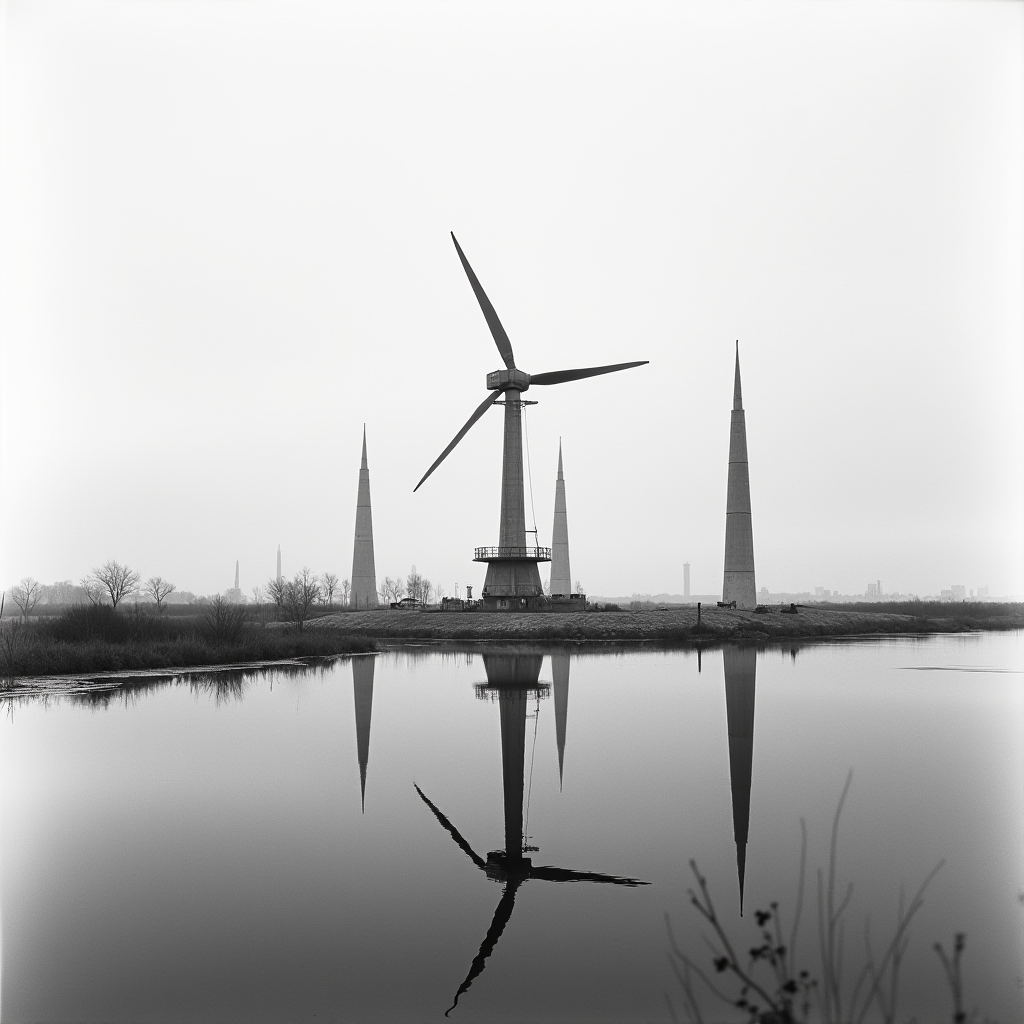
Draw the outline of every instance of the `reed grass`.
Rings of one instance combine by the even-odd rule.
[[[787,946],[783,939],[782,917],[777,902],[754,913],[761,940],[742,958],[717,915],[707,882],[692,859],[689,863],[698,887],[687,890],[691,904],[712,930],[713,937],[706,937],[717,982],[678,946],[669,914],[664,915],[669,941],[669,962],[679,984],[687,1018],[697,1024],[704,1021],[699,993],[704,990],[728,1005],[745,1010],[751,1024],[794,1024],[811,1019],[812,1004],[823,1024],[862,1024],[873,1007],[884,1024],[893,1024],[897,1019],[900,972],[909,941],[909,925],[923,905],[925,891],[945,862],[939,860],[907,903],[901,887],[895,928],[879,959],[874,954],[869,921],[865,922],[863,961],[848,996],[845,981],[849,977],[845,927],[854,889],[851,883],[837,897],[839,828],[841,815],[852,781],[852,770],[847,776],[832,823],[828,870],[817,870],[817,913],[820,978],[814,978],[808,969],[797,969],[796,948],[805,887],[807,836],[805,822],[801,820],[801,851],[796,908]],[[955,937],[952,955],[947,955],[939,942],[934,945],[953,999],[953,1024],[965,1023],[960,962],[966,939],[961,932]],[[671,999],[666,992],[666,1001],[673,1020],[677,1019]]]
[[[242,607],[213,602],[202,615],[189,620],[163,618],[140,610],[115,611],[107,606],[74,606],[55,618],[34,622],[4,622],[0,631],[0,663],[8,688],[20,677],[193,667],[365,652],[376,648],[372,639],[335,627],[300,633],[287,628],[255,621]]]

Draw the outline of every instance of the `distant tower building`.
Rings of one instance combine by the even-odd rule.
[[[376,607],[378,603],[376,585],[369,475],[366,445],[366,433],[364,424],[361,467],[359,475],[352,572],[351,577],[351,600],[354,608]]]
[[[684,563],[683,572],[683,595],[686,599],[690,597],[690,563]]]
[[[282,580],[281,555],[281,549],[279,544],[277,551],[276,579],[279,584]]]
[[[572,593],[567,524],[566,504],[561,445],[560,440],[556,485],[554,518],[552,534],[552,555],[550,585],[550,593],[552,597],[560,595],[568,596]]]
[[[738,608],[755,608],[757,603],[756,596],[747,449],[744,412],[742,404],[740,370],[737,341],[736,351],[733,411],[731,417],[730,451],[729,456],[723,598],[724,602],[735,601]]]
[[[239,563],[236,559],[236,566],[234,583],[234,587],[227,590],[225,596],[228,601],[234,603],[241,603],[244,599],[240,590],[239,577]]]

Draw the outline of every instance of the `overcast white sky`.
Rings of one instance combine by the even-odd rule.
[[[573,575],[592,593],[682,592],[682,562],[690,561],[695,593],[721,589],[733,341],[741,340],[758,588],[863,591],[868,581],[924,595],[956,583],[1024,594],[1024,215],[1024,4],[1007,2],[809,3],[574,3],[43,2],[6,3],[3,93],[2,506],[0,581],[76,579],[109,557],[202,594],[230,587],[237,557],[244,591],[272,576],[278,542],[287,575],[304,565],[349,576],[362,424],[367,423],[378,578],[417,569],[444,587],[483,582],[471,548],[497,542],[502,410],[491,410],[417,494],[412,487],[480,401],[499,357],[447,234],[454,230],[509,332],[520,368],[530,372],[647,358],[648,368],[530,392],[529,439],[539,541],[550,544],[558,437],[563,437]]]

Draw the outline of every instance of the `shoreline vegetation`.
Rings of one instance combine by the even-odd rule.
[[[250,665],[369,652],[376,648],[373,640],[330,626],[310,632],[268,620],[271,610],[214,602],[198,616],[159,616],[141,608],[118,611],[108,605],[75,605],[57,615],[4,620],[0,634],[0,672],[5,690],[11,691],[28,681],[46,677],[76,677],[80,680],[103,674],[181,670]]]
[[[241,668],[364,653],[405,644],[494,643],[562,643],[630,646],[641,643],[692,649],[716,648],[724,643],[750,643],[771,646],[833,641],[1024,628],[1024,603],[912,602],[860,607],[819,605],[754,610],[701,608],[700,621],[694,604],[626,610],[601,605],[576,613],[397,610],[336,611],[321,607],[299,623],[276,620],[273,605],[238,605],[216,600],[196,615],[157,615],[143,606],[117,610],[107,605],[73,605],[56,614],[5,619],[0,626],[0,674],[5,692],[28,692],[47,679],[111,686],[111,674],[126,681],[132,673],[179,673],[226,666]]]

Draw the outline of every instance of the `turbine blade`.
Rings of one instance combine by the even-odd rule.
[[[414,489],[414,493],[448,455],[476,422],[499,397],[503,392],[499,390],[492,393],[474,412],[466,423],[442,453],[435,461],[421,479]]]
[[[592,872],[578,871],[550,866],[540,866],[532,868],[530,877],[551,881],[564,882],[586,881],[613,884],[633,887],[652,884],[651,883],[637,879]]]
[[[530,385],[550,385],[577,380],[618,371],[642,365],[646,365],[649,361],[644,360],[617,364],[549,372],[536,375],[530,374]]]
[[[511,369],[515,368],[513,352],[509,339],[492,305],[464,254],[453,232],[452,238],[463,266],[486,320],[500,354],[507,368]]]
[[[462,851],[482,870],[486,870],[486,862],[476,854],[448,818],[429,799],[414,782],[414,789],[431,810],[441,825],[451,836]]]
[[[452,1005],[445,1014],[446,1018],[455,1008],[460,998],[470,987],[475,979],[483,972],[487,960],[494,950],[513,912],[516,893],[523,881],[510,879],[506,885],[487,933],[465,979],[457,992]]]

